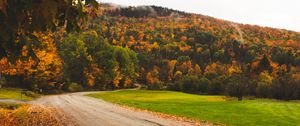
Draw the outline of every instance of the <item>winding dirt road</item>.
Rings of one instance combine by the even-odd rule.
[[[194,125],[187,122],[177,121],[177,120],[161,118],[153,114],[133,110],[124,108],[120,106],[106,102],[102,100],[85,96],[83,95],[91,92],[86,92],[82,93],[76,93],[59,95],[47,96],[41,98],[31,102],[31,104],[48,106],[56,108],[59,111],[61,111],[72,120],[76,124],[80,126],[183,126]],[[74,125],[73,123],[69,125]]]

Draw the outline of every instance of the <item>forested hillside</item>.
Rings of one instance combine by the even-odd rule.
[[[163,89],[180,91],[199,94],[225,94],[238,97],[249,96],[284,99],[300,99],[300,33],[292,31],[236,23],[197,14],[191,14],[165,8],[153,6],[129,7],[121,7],[102,3],[97,9],[87,6],[84,10],[89,16],[86,23],[78,23],[81,30],[68,33],[62,28],[51,30],[34,32],[30,35],[35,37],[41,44],[29,49],[27,45],[22,46],[20,54],[13,60],[4,55],[0,62],[1,67],[0,71],[2,76],[1,82],[7,86],[13,86],[24,87],[36,91],[42,88],[48,92],[67,91],[75,91],[89,89],[98,89],[103,90],[134,87],[134,83],[139,83],[150,89]],[[27,40],[32,44],[35,40]],[[29,53],[35,53],[34,57]]]

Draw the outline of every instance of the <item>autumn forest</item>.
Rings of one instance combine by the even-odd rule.
[[[287,18],[297,12],[288,10],[300,8],[284,5],[296,2],[292,0],[280,1],[265,0],[261,3],[256,0],[228,0],[224,1],[190,0],[184,1],[183,5],[176,5],[177,1],[151,1],[139,0],[126,6],[120,3],[133,2],[119,0],[120,4],[106,3],[101,0],[0,0],[0,126],[158,126],[270,126],[295,126],[300,124],[300,32],[289,30],[298,27],[298,24],[284,21],[299,18]],[[239,23],[238,19],[229,21],[221,17],[227,14],[227,9],[242,13],[243,17],[237,17],[240,19],[247,17],[248,24]],[[217,15],[207,16],[201,13],[189,13],[188,8],[213,10]],[[263,22],[273,15],[284,20],[273,20],[265,25],[258,23],[250,23],[250,20],[260,17],[259,21]],[[280,27],[272,28],[273,22],[284,23],[292,28]],[[280,5],[280,13],[269,11]],[[262,17],[257,11],[269,14]],[[229,16],[236,17],[238,13],[229,13]],[[142,6],[144,2],[151,2],[146,6]],[[248,3],[254,3],[255,7]],[[241,7],[247,5],[246,9]]]
[[[85,5],[79,4],[70,7],[68,3],[43,2],[39,6],[33,2],[23,1],[24,4],[13,4],[19,0],[0,1],[0,25],[1,29],[0,36],[0,52],[1,56],[0,65],[1,85],[9,87],[20,87],[36,92],[48,94],[89,90],[109,90],[139,87],[146,89],[155,90],[165,90],[180,91],[195,94],[222,94],[237,97],[241,99],[245,96],[291,100],[300,99],[300,33],[292,31],[252,25],[240,24],[203,15],[188,13],[156,6],[124,7],[118,7],[104,3],[94,6],[93,2]],[[64,13],[63,17],[57,14],[56,11]],[[47,6],[47,11],[43,6],[51,3],[51,7]],[[40,10],[39,13],[30,10]],[[29,12],[25,14],[22,9]],[[10,8],[5,5],[15,6]]]

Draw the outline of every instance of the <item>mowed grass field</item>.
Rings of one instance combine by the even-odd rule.
[[[8,99],[21,100],[21,93],[22,89],[16,88],[0,88],[0,99]],[[22,95],[22,100],[31,100],[34,98],[30,97],[26,96],[27,95]]]
[[[134,90],[121,90],[123,91],[106,92],[94,94],[89,94],[88,96],[99,98],[114,103],[131,106],[136,108],[145,109],[153,111],[180,116],[203,121],[207,121],[220,124],[243,126],[300,126],[300,102],[294,101],[289,102],[287,101],[282,101],[267,99],[246,100],[240,101],[232,100],[228,100],[223,96],[197,95],[188,94],[179,92],[163,91]]]

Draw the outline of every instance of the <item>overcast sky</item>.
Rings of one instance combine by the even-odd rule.
[[[278,28],[282,28],[286,29],[293,30],[300,32],[300,0],[99,0],[97,1],[113,3],[123,5],[129,5],[133,6],[144,5],[157,5],[161,6],[175,9],[183,11],[197,13],[207,15],[214,17],[232,21],[241,23],[261,25],[262,26],[268,26]]]

